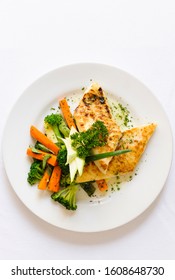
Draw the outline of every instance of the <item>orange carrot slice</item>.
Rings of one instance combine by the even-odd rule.
[[[103,191],[107,191],[108,190],[108,186],[105,180],[103,179],[101,180],[97,180],[96,182],[99,189],[99,190],[103,192]]]
[[[55,166],[52,172],[52,174],[49,181],[48,186],[49,187],[47,187],[49,191],[56,192],[59,190],[60,186],[59,181],[60,183],[61,171],[61,170],[59,166],[57,166],[59,165]]]
[[[73,117],[71,113],[70,108],[67,102],[66,98],[65,98],[61,100],[60,99],[59,104],[61,109],[65,120],[69,128],[71,128],[73,125],[76,129],[76,127]]]
[[[38,185],[38,189],[42,190],[46,190],[47,189],[47,185],[48,185],[50,177],[52,172],[50,171],[52,171],[51,168],[48,167],[44,172],[44,174]]]
[[[27,155],[30,156],[35,159],[42,160],[43,160],[45,156],[49,155],[50,157],[47,161],[50,165],[55,166],[57,165],[57,159],[56,155],[51,154],[44,152],[40,150],[39,151],[38,149],[39,153],[34,153],[31,148],[28,148],[27,151]]]
[[[52,151],[56,154],[58,153],[59,149],[59,147],[49,139],[40,131],[34,126],[31,126],[30,131],[31,136],[42,144],[46,147]]]

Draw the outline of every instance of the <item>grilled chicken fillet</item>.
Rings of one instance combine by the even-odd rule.
[[[78,183],[97,180],[106,179],[114,177],[118,174],[124,174],[133,171],[136,167],[148,143],[148,142],[156,128],[156,124],[150,124],[145,126],[137,127],[124,131],[122,137],[119,142],[117,150],[126,149],[131,149],[132,151],[125,154],[122,154],[118,156],[113,157],[109,164],[108,168],[105,174],[100,171],[95,164],[95,162],[91,162],[84,167],[83,175],[77,177],[76,182]]]
[[[96,154],[108,152],[115,151],[117,147],[119,140],[122,135],[120,128],[113,119],[110,110],[108,103],[103,90],[97,83],[93,83],[90,88],[86,90],[83,97],[78,106],[75,110],[74,114],[74,118],[76,122],[77,127],[80,132],[85,131],[90,128],[95,121],[99,120],[103,122],[107,129],[109,134],[108,136],[106,145],[102,147],[97,147],[93,149],[93,154]],[[100,172],[105,174],[108,168],[109,163],[112,159],[112,157],[103,159],[94,162]]]

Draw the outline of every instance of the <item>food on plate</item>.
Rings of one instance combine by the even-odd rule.
[[[97,146],[92,151],[93,154],[96,154],[108,152],[115,151],[117,147],[119,140],[122,135],[120,128],[113,118],[107,99],[103,90],[97,83],[93,83],[85,92],[79,104],[75,110],[74,114],[74,118],[76,122],[77,127],[79,131],[85,131],[91,127],[94,122],[99,120],[103,122],[106,127],[108,131],[108,135],[107,140],[105,145],[101,147]],[[108,157],[110,158],[105,158],[100,160],[94,161],[100,171],[105,174],[107,170],[110,161],[111,161],[112,157]]]
[[[131,152],[123,154],[113,158],[109,164],[107,171],[104,175],[97,167],[94,162],[88,163],[84,168],[83,174],[81,176],[77,176],[76,181],[78,183],[89,181],[99,180],[106,179],[113,177],[120,173],[122,174],[133,171],[136,167],[138,163],[140,158],[144,151],[148,142],[152,135],[156,127],[156,124],[150,124],[148,125],[134,128],[124,131],[122,137],[119,142],[117,149],[121,150],[124,149],[130,149]]]
[[[34,126],[32,125],[30,129],[30,133],[32,137],[38,141],[38,142],[42,144],[47,148],[56,154],[58,153],[59,149],[60,148],[49,139],[40,131]]]
[[[56,155],[54,155],[50,153],[45,152],[41,150],[39,150],[32,148],[28,148],[27,151],[27,155],[33,157],[31,158],[37,159],[42,161],[47,158],[47,161],[50,165],[55,166],[57,165],[57,159]]]
[[[66,122],[69,128],[73,127],[72,126],[76,128],[76,127],[73,117],[69,108],[69,106],[65,97],[64,99],[60,100],[59,103],[61,109]]]
[[[122,123],[115,120],[107,98],[102,88],[97,83],[93,83],[84,93],[75,110],[71,112],[67,98],[59,100],[60,111],[49,114],[44,118],[43,123],[44,131],[41,131],[33,125],[31,125],[30,134],[34,141],[34,145],[28,147],[26,153],[32,160],[28,174],[27,180],[30,185],[38,184],[38,190],[51,192],[51,197],[53,201],[57,202],[69,210],[77,210],[77,194],[80,188],[91,198],[96,192],[97,188],[103,194],[109,191],[108,180],[111,178],[116,177],[120,174],[125,174],[134,171],[148,143],[156,128],[156,124],[153,123],[137,127],[127,128],[123,131]],[[124,125],[128,120],[128,116],[125,116]],[[120,104],[120,108],[123,112],[124,107]]]

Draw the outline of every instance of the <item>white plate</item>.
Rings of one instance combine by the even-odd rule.
[[[3,154],[6,171],[11,184],[14,190],[23,203],[37,216],[51,224],[64,229],[81,232],[93,232],[102,231],[118,227],[132,220],[145,211],[158,196],[164,185],[170,168],[172,155],[172,136],[168,120],[160,104],[148,88],[135,78],[127,73],[116,68],[110,66],[98,64],[85,63],[62,67],[46,74],[31,85],[20,97],[13,108],[6,124],[3,141]],[[90,203],[88,198],[85,194],[78,198],[78,206],[77,211],[73,212],[64,209],[59,204],[52,201],[48,192],[39,191],[36,187],[30,187],[26,180],[31,161],[26,155],[26,149],[32,140],[29,134],[29,129],[32,124],[41,129],[44,116],[49,112],[50,108],[57,105],[58,99],[68,94],[73,93],[80,92],[81,88],[89,85],[91,80],[96,81],[108,92],[112,93],[114,97],[119,98],[124,104],[128,104],[131,111],[135,117],[136,124],[146,124],[150,122],[156,122],[158,126],[138,166],[138,175],[134,176],[133,180],[123,185],[120,191],[116,191],[111,195],[107,195]]]

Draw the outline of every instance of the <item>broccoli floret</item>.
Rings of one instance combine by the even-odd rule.
[[[44,172],[44,169],[42,167],[42,161],[36,160],[34,160],[30,167],[30,170],[28,174],[27,180],[30,185],[33,185],[39,181],[40,181],[43,176]]]
[[[102,121],[96,121],[92,126],[91,128],[84,132],[78,132],[71,135],[72,143],[72,147],[77,150],[77,155],[81,158],[85,158],[91,154],[91,149],[99,146],[103,146],[106,144],[108,133],[108,131],[106,127]]]
[[[62,175],[63,174],[65,175],[69,173],[69,165],[66,165],[67,159],[67,151],[66,146],[62,144],[60,147],[60,150],[57,156],[58,165],[59,165],[62,171]]]
[[[77,209],[76,198],[76,194],[78,190],[78,186],[76,185],[69,185],[69,186],[57,192],[52,194],[51,197],[53,200],[58,202],[67,209],[70,210],[75,210]]]
[[[57,161],[59,166],[60,166],[62,173],[61,172],[60,185],[62,187],[66,187],[71,184],[70,174],[69,169],[69,165],[67,164],[66,166],[67,156],[67,151],[66,146],[62,144],[60,147],[60,150],[57,156]]]
[[[60,180],[60,187],[62,188],[66,187],[71,184],[70,174],[69,173],[65,174],[62,173]]]
[[[62,136],[61,134],[63,134],[64,137],[68,137],[70,132],[70,131],[65,122],[61,114],[56,114],[52,113],[51,115],[47,115],[44,120],[47,123],[51,126],[55,134],[58,139]]]

